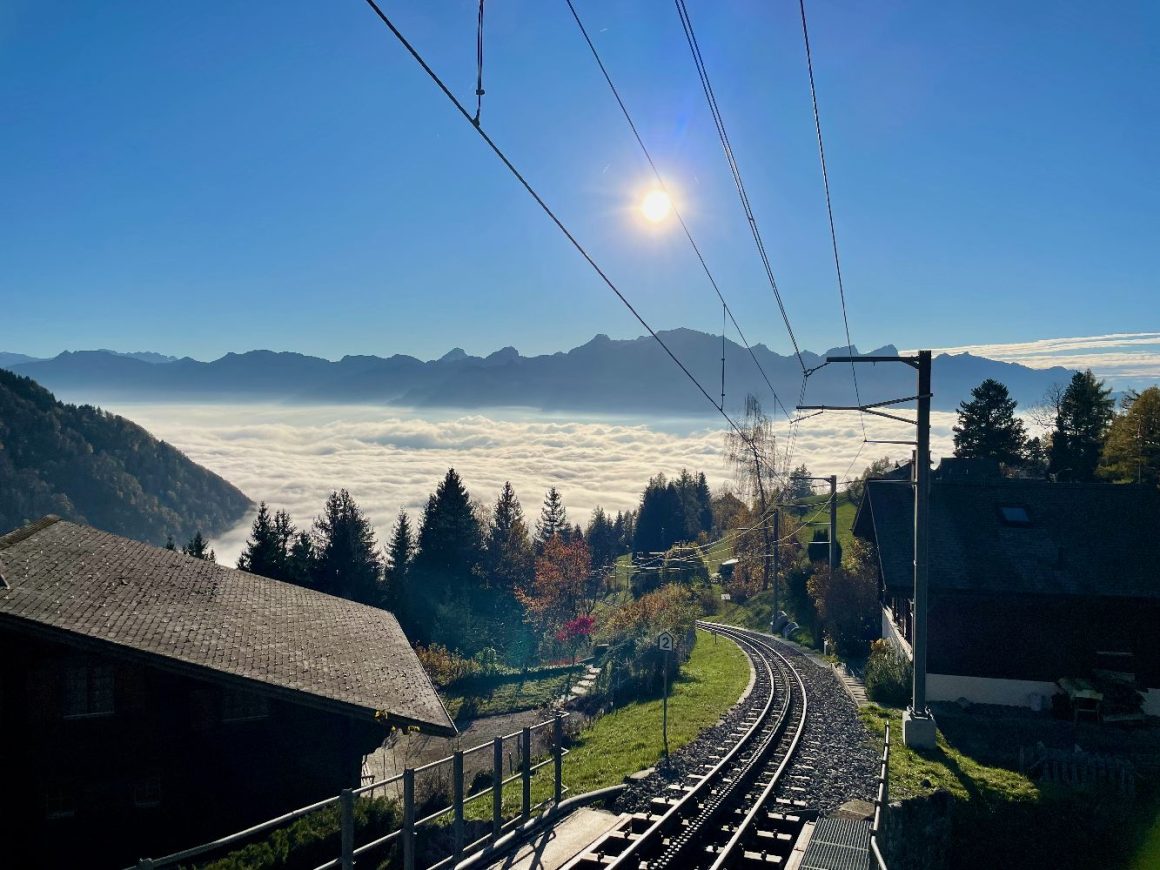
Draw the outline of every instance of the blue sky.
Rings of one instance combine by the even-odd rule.
[[[47,356],[68,348],[148,349],[205,359],[262,346],[321,355],[408,353],[429,359],[456,345],[481,354],[511,343],[527,354],[569,348],[600,332],[630,338],[642,330],[361,2],[60,3],[11,0],[0,7],[0,349]],[[951,347],[1157,329],[1160,216],[1156,142],[1160,140],[1160,7],[1152,3],[814,3],[808,10],[853,339],[858,346]],[[682,235],[644,226],[633,208],[651,177],[563,2],[492,0],[487,7],[484,125],[655,327],[719,330],[722,314]],[[792,322],[802,347],[818,350],[843,343],[796,2],[689,2],[689,8]],[[788,341],[744,222],[672,4],[580,1],[578,7],[749,338],[786,353]],[[466,0],[431,3],[385,2],[383,6],[464,101],[473,98],[476,7]]]

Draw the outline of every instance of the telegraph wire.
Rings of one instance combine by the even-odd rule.
[[[799,364],[804,372],[806,368],[774,275],[744,184],[742,177],[729,140],[719,106],[716,100],[684,0],[675,0],[678,12],[698,73],[736,188],[761,260]]]
[[[805,0],[799,0],[800,15],[806,56],[814,123],[816,133],[834,261],[839,292],[848,353],[853,354],[853,346],[851,341],[843,279],[840,262],[839,252],[832,206],[831,193],[824,150],[824,145],[812,61],[812,54],[808,31],[805,7]],[[858,406],[862,404],[855,364],[851,360],[850,367]],[[864,439],[866,438],[864,415],[860,413],[859,417]]]
[[[565,1],[593,57],[612,93],[633,135],[662,190],[668,195],[668,189],[660,172],[611,76],[578,13],[572,0]],[[670,195],[673,211],[706,276],[754,363],[771,392],[775,405],[780,407],[788,421],[790,416],[736,319],[726,301],[720,288],[676,203]]]
[[[641,315],[617,286],[598,264],[484,129],[476,123],[473,117],[438,75],[377,4],[374,0],[364,0],[367,4],[453,105],[484,141],[597,274],[701,393],[714,409],[718,411],[735,431],[744,439],[743,431],[724,409],[719,407],[707,390]]]

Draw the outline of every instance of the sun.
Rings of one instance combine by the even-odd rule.
[[[668,193],[660,189],[653,189],[646,194],[640,203],[640,211],[647,220],[653,223],[659,223],[665,220],[671,213],[673,209],[673,203]]]

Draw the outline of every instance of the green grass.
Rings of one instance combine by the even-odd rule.
[[[583,665],[565,669],[555,668],[528,672],[522,675],[507,675],[492,677],[468,678],[442,691],[441,696],[452,718],[457,720],[482,716],[503,714],[541,707],[564,694],[571,680],[575,680],[583,671]]]
[[[655,765],[663,756],[662,727],[662,700],[657,698],[628,704],[594,722],[577,737],[564,761],[563,778],[572,796],[619,783],[630,773]],[[698,631],[696,644],[688,661],[670,689],[668,726],[670,751],[674,752],[692,740],[705,728],[716,723],[737,700],[749,681],[749,669],[744,655],[735,644],[724,639],[716,639],[708,632]],[[549,797],[552,787],[552,770],[549,764],[533,776],[533,804]],[[519,785],[513,782],[504,792],[505,814],[517,811],[519,804]],[[469,816],[476,818],[488,817],[491,803],[485,799],[469,805]]]
[[[734,557],[734,540],[731,536],[713,542],[709,547],[701,548],[702,556],[710,574],[718,572],[721,562]]]
[[[880,748],[887,717],[891,724],[890,799],[921,798],[943,789],[957,800],[950,817],[948,867],[952,870],[980,867],[1048,867],[1059,870],[1099,867],[1109,870],[1141,870],[1160,867],[1160,824],[1154,788],[1144,786],[1134,805],[1115,790],[1099,786],[1069,788],[1048,783],[1040,785],[1018,771],[1018,747],[1030,745],[1053,730],[1053,721],[1033,718],[943,715],[935,749],[917,752],[902,746],[901,710],[870,705],[858,711]],[[894,832],[905,842],[922,842],[927,821],[918,821],[918,829]]]
[[[730,601],[721,601],[718,613],[702,617],[707,621],[736,626],[762,632],[769,632],[773,609],[773,591],[769,590],[752,596],[743,604]],[[809,648],[816,649],[812,632],[807,628],[799,628],[790,639]],[[787,609],[787,603],[784,599],[779,602],[779,609]]]
[[[1132,859],[1130,870],[1154,870],[1160,866],[1160,814],[1158,814],[1154,822],[1144,835],[1143,843]]]
[[[812,518],[812,522],[825,525],[803,525],[796,536],[804,548],[811,541],[815,529],[825,528],[829,520],[828,501],[829,495],[827,494],[815,496],[803,501],[807,508],[800,519],[805,520]],[[838,541],[844,552],[848,550],[853,538],[852,527],[857,508],[850,500],[846,492],[838,492],[837,523]]]
[[[1035,783],[1024,775],[1004,767],[985,764],[948,742],[940,729],[935,750],[919,752],[902,745],[901,710],[871,704],[859,710],[859,714],[871,732],[877,745],[881,747],[887,718],[891,728],[890,783],[891,799],[930,794],[939,789],[946,789],[958,798],[1010,801],[1034,801],[1039,799],[1039,790]]]

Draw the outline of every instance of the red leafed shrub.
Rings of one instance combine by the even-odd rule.
[[[588,638],[595,632],[595,619],[590,615],[582,614],[566,622],[556,633],[556,640],[561,643],[565,643]]]

